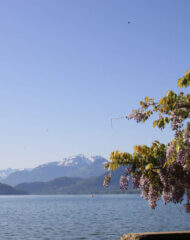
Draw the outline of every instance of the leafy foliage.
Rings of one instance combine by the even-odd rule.
[[[109,168],[110,171],[114,171],[120,166],[126,166],[126,171],[125,176],[121,176],[120,184],[122,189],[127,189],[129,177],[131,174],[134,188],[140,188],[142,192],[142,197],[148,201],[150,207],[154,209],[158,200],[162,197],[165,204],[169,202],[178,203],[182,202],[182,201],[186,192],[188,202],[184,206],[188,213],[190,210],[190,122],[188,122],[190,115],[190,94],[185,94],[181,91],[178,95],[172,91],[167,91],[165,95],[156,103],[153,98],[145,97],[144,101],[140,101],[140,108],[131,112],[132,113],[125,117],[129,120],[132,119],[138,123],[140,122],[144,123],[154,114],[158,115],[157,119],[153,123],[153,127],[157,127],[160,129],[164,129],[167,124],[171,123],[171,128],[174,132],[174,139],[166,145],[161,143],[157,140],[153,142],[151,146],[142,145],[134,146],[134,150],[133,154],[127,153],[128,152],[121,153],[118,151],[112,152],[110,156],[110,161],[105,166],[105,168]],[[185,73],[183,77],[178,80],[177,86],[181,88],[190,86],[190,70]],[[108,185],[111,178],[111,174],[104,179],[104,185]]]

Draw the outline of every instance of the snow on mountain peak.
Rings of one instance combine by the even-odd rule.
[[[83,166],[89,165],[95,162],[98,159],[103,157],[97,156],[90,156],[88,157],[82,154],[77,154],[79,155],[71,156],[73,157],[63,158],[64,159],[56,164],[59,166],[64,166],[69,167],[80,166],[85,165]]]
[[[17,169],[13,169],[9,168],[8,169],[0,170],[0,178],[4,179],[12,173],[16,171],[17,171]]]

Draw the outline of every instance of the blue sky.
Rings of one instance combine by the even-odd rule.
[[[89,155],[101,155],[108,157],[111,151],[116,150],[132,152],[133,144],[150,144],[152,140],[157,139],[165,143],[173,136],[169,130],[161,131],[151,128],[151,121],[144,125],[138,125],[134,122],[122,119],[113,122],[113,128],[111,128],[110,119],[116,117],[124,116],[138,106],[138,102],[146,96],[160,98],[169,88],[177,91],[176,82],[190,67],[189,55],[190,51],[190,21],[189,16],[190,0],[122,0],[118,1],[108,0],[34,0],[28,1],[24,0],[0,1],[0,113],[0,168],[15,167],[15,168],[32,167],[51,161],[58,161],[65,157],[81,153]]]

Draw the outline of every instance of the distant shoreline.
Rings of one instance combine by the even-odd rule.
[[[134,194],[136,195],[140,195],[140,191],[128,191],[130,192],[126,191],[128,192],[105,192],[89,193],[40,193],[42,194],[38,193],[34,193],[18,194],[0,194],[0,196],[4,196],[15,195],[15,196],[20,195],[37,195],[41,196],[46,195],[92,195],[93,193],[93,196],[98,195],[130,195]]]

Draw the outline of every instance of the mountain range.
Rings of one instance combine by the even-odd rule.
[[[36,167],[32,169],[12,169],[0,170],[0,182],[3,182],[5,184],[0,184],[0,194],[26,194],[24,193],[33,194],[87,194],[110,193],[121,193],[119,185],[120,180],[120,176],[124,174],[124,167],[120,167],[114,172],[112,174],[111,182],[108,188],[103,187],[103,183],[106,172],[104,169],[104,165],[108,160],[100,156],[96,156],[88,157],[84,155],[80,154],[72,157],[64,158],[60,161],[47,163]],[[129,184],[129,192],[133,192],[131,181]]]
[[[125,168],[121,167],[116,170],[116,171],[112,173],[112,176],[111,181],[108,187],[104,187],[103,184],[105,175],[104,174],[96,177],[91,177],[86,179],[77,177],[65,177],[57,178],[53,180],[46,182],[21,183],[15,186],[17,188],[27,192],[30,194],[96,194],[117,193],[123,193],[120,189],[119,184],[120,180],[120,176],[124,174],[124,169]],[[128,189],[130,189],[125,193],[131,193],[138,192],[133,190],[132,189],[132,185],[130,180]]]
[[[88,157],[84,155],[78,155],[62,159],[62,161],[54,162],[47,163],[39,166],[32,169],[26,169],[18,170],[14,169],[0,170],[0,181],[13,186],[21,183],[38,182],[43,182],[50,181],[56,178],[62,177],[87,178],[99,176],[105,173],[104,164],[108,161],[104,157],[98,156],[94,156]]]

